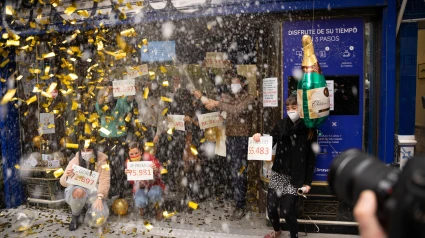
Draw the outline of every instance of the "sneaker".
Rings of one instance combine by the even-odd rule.
[[[231,217],[231,220],[236,221],[240,220],[244,217],[246,213],[246,209],[244,208],[236,208],[233,213]]]
[[[69,230],[72,231],[77,230],[79,225],[78,219],[79,221],[79,216],[76,216],[72,215],[72,219],[69,225]]]
[[[263,237],[266,238],[277,238],[281,237],[281,231],[274,231],[270,233]]]

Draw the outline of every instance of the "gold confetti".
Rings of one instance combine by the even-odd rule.
[[[161,72],[165,74],[166,72],[167,74],[167,69],[165,67],[161,66],[159,68]]]
[[[16,164],[15,167],[16,169],[20,169],[20,165]]]
[[[243,164],[239,171],[239,174],[242,174],[245,169],[245,165],[244,167]]]
[[[65,14],[70,15],[78,8],[71,6],[67,8],[64,12]]]
[[[137,35],[137,34],[134,29],[135,28],[131,28],[120,32],[121,37],[122,36],[126,36],[129,37],[129,36],[131,37]]]
[[[30,27],[34,29],[37,28],[37,24],[34,22],[30,22],[29,25],[30,23]]]
[[[161,115],[162,113],[162,116],[166,116],[164,115],[168,112],[168,108],[166,108],[162,111]]]
[[[176,214],[176,212],[169,213],[166,211],[163,212],[163,217],[167,219],[170,218]]]
[[[109,170],[110,168],[109,169],[109,164],[105,164],[101,166],[102,169]]]
[[[27,105],[29,105],[34,102],[37,101],[37,96],[35,95],[26,101]]]
[[[146,229],[150,231],[152,228],[153,230],[153,227],[150,223],[146,221],[144,224]]]
[[[147,131],[147,128],[144,126],[141,127],[143,131]]]
[[[78,149],[79,145],[77,144],[70,143],[66,143],[66,148],[77,149]]]
[[[23,77],[23,75],[19,75],[16,79],[18,81],[22,79]]]
[[[0,68],[2,68],[7,65],[10,61],[10,60],[8,57],[7,59],[3,61],[0,65]]]
[[[150,79],[153,80],[155,79],[155,72],[151,71],[149,71]]]
[[[44,54],[43,53],[42,58],[46,59],[47,58],[55,57],[57,55],[53,52],[49,52],[51,53]]]
[[[19,46],[20,45],[20,41],[12,40],[7,40],[6,45],[9,46]]]
[[[169,128],[167,132],[167,134],[172,135],[174,131],[174,128]]]
[[[6,93],[2,99],[0,103],[2,105],[6,104],[11,101],[11,100],[14,96],[16,92],[16,89],[9,89]]]
[[[108,136],[111,132],[105,128],[103,127],[101,127],[99,131],[103,133]]]
[[[148,98],[149,92],[149,88],[147,87],[144,88],[143,98],[146,99]]]
[[[105,104],[102,108],[102,109],[104,112],[108,110],[110,108],[106,105]]]
[[[50,71],[50,66],[46,66],[44,71],[46,76],[47,75],[48,75]]]
[[[76,74],[72,73],[68,74],[67,76],[73,80],[74,80],[78,79],[78,76]]]
[[[167,87],[169,86],[169,82],[168,81],[164,81],[162,84],[162,86]]]
[[[51,94],[51,92],[54,92],[52,91],[56,88],[57,84],[58,83],[54,82],[52,83],[51,83],[46,92],[49,94]]]
[[[174,101],[170,98],[161,96],[161,100],[165,102],[171,102]]]
[[[12,6],[8,5],[6,7],[6,15],[13,15],[14,14],[14,10],[13,10]]]
[[[195,146],[193,145],[191,145],[190,149],[193,155],[196,155],[194,156],[198,155],[198,152]]]
[[[193,209],[195,210],[199,208],[198,207],[199,205],[197,203],[190,201],[189,200],[188,206]]]
[[[145,142],[145,146],[154,147],[155,144],[152,142]]]
[[[160,174],[167,174],[168,173],[167,169],[163,168],[162,168],[160,172]]]
[[[204,143],[206,140],[207,139],[203,138],[200,140],[200,143]]]
[[[146,45],[148,44],[148,40],[147,39],[143,39],[142,42],[145,46]]]
[[[83,17],[87,17],[86,18],[90,16],[89,12],[86,10],[79,10],[78,9],[77,14]]]
[[[59,169],[55,171],[54,171],[53,175],[54,173],[55,178],[57,178],[61,176],[64,172],[63,168],[61,168]]]
[[[71,110],[76,110],[78,107],[78,102],[74,101],[72,102],[72,106]]]
[[[135,135],[138,137],[142,136],[141,135],[141,134],[138,130],[136,133],[135,131]]]
[[[125,119],[126,122],[130,122],[131,120],[131,114],[130,113],[128,114],[127,115]]]

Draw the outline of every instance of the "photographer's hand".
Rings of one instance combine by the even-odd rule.
[[[376,216],[377,206],[377,201],[374,192],[368,190],[362,192],[358,200],[354,209],[354,216],[356,220],[359,224],[359,230],[362,238],[385,238],[386,235],[378,220]]]

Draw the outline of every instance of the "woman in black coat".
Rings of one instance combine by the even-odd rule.
[[[311,146],[317,141],[317,135],[315,131],[306,127],[302,119],[299,118],[296,94],[291,94],[286,101],[286,106],[288,117],[278,121],[271,133],[273,140],[273,146],[277,143],[276,154],[271,173],[268,194],[268,215],[273,227],[274,231],[264,237],[269,238],[280,237],[282,228],[280,222],[280,217],[285,219],[289,227],[291,238],[298,238],[297,209],[297,192],[298,188],[303,188],[304,193],[308,193],[311,188],[312,178],[316,160],[316,156]],[[260,134],[253,135],[255,141],[260,141]],[[280,216],[277,212],[280,206]]]

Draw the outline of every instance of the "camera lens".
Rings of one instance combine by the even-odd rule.
[[[337,197],[347,201],[353,205],[357,200],[360,194],[364,190],[372,190],[377,194],[378,198],[382,198],[391,193],[393,186],[398,181],[397,170],[386,166],[378,160],[368,155],[367,155],[356,149],[350,149],[340,154],[332,163],[328,179],[329,184],[332,191]]]

